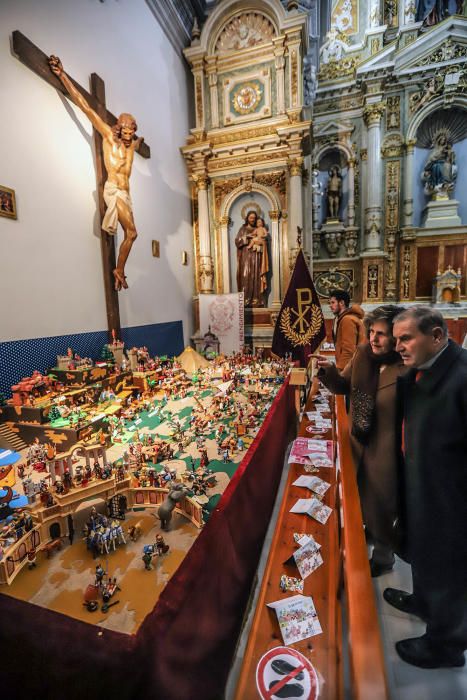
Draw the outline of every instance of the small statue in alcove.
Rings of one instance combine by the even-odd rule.
[[[328,219],[338,219],[339,212],[342,196],[342,178],[339,166],[334,165],[328,170],[329,177],[327,186]]]
[[[446,196],[454,189],[457,176],[457,169],[455,153],[450,142],[449,135],[446,129],[441,129],[434,135],[433,148],[425,164],[421,179],[425,186],[424,190],[426,194],[435,196],[439,194]]]

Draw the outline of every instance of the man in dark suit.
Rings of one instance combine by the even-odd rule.
[[[464,651],[467,645],[467,352],[448,338],[447,327],[441,314],[428,306],[414,306],[396,317],[394,324],[396,347],[406,366],[413,369],[398,380],[402,422],[403,479],[402,510],[406,536],[406,551],[412,567],[413,594],[388,587],[383,594],[385,600],[397,609],[420,616],[427,624],[426,632],[422,637],[397,641],[396,649],[400,657],[408,663],[424,668],[464,666]]]

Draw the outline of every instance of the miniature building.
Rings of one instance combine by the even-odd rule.
[[[450,265],[442,274],[439,270],[433,282],[433,302],[436,304],[459,303],[461,295],[461,287],[462,275],[460,267],[457,272],[457,274]]]

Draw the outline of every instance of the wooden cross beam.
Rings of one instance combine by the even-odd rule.
[[[101,229],[101,247],[109,339],[113,329],[118,334],[120,330],[120,320],[118,294],[114,287],[112,272],[116,265],[115,245],[114,238]],[[60,81],[50,70],[48,56],[19,31],[15,30],[12,35],[12,48],[14,53],[19,60],[53,87],[64,95],[70,97]],[[104,81],[94,72],[91,76],[91,94],[69,76],[73,84],[92,108],[109,126],[113,126],[117,121],[117,117],[107,109],[105,101],[105,88]],[[105,211],[105,204],[103,196],[103,189],[107,177],[102,150],[102,136],[93,128],[93,133],[96,161],[96,177],[100,216],[102,221]],[[136,151],[144,158],[150,158],[150,147],[144,140]]]

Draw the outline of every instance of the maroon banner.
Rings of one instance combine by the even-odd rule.
[[[320,302],[311,277],[302,249],[300,248],[285,297],[275,326],[272,344],[272,352],[279,356],[284,357],[287,353],[292,355],[292,359],[299,361],[302,368],[307,366],[309,357],[319,346],[326,336],[325,324]]]

